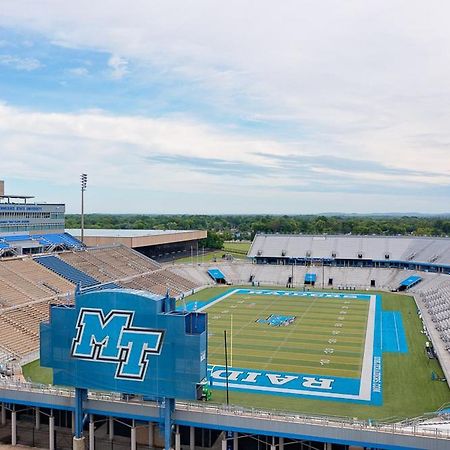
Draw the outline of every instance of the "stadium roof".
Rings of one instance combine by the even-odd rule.
[[[34,196],[15,195],[0,195],[0,198],[7,199],[20,199],[25,200],[34,198]]]
[[[208,232],[200,230],[143,230],[121,229],[84,229],[84,243],[88,246],[98,246],[118,244],[122,244],[132,248],[144,247],[157,245],[172,244],[179,242],[193,241],[206,238]],[[66,232],[78,238],[81,237],[81,229],[67,229]]]
[[[189,233],[193,230],[147,230],[125,229],[84,229],[84,237],[119,237],[128,238],[148,236],[154,236],[169,235],[183,233]],[[81,236],[81,229],[66,229],[66,232],[74,236]]]

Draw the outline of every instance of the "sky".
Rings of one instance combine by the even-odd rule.
[[[35,195],[41,201],[66,203],[68,213],[80,212],[80,173],[87,173],[86,211],[93,213],[250,213],[273,214],[405,212],[438,213],[450,211],[450,6],[446,1],[273,0],[180,0],[107,0],[64,2],[57,0],[7,0],[0,5],[0,175],[7,193]]]

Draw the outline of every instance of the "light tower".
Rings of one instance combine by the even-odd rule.
[[[83,173],[80,177],[81,181],[81,241],[83,245],[84,243],[84,193],[86,189],[87,185],[87,174]]]

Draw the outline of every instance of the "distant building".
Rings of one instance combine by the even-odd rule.
[[[65,205],[61,204],[36,203],[32,201],[33,196],[15,195],[6,195],[4,189],[4,181],[0,181],[0,235],[21,234],[21,233],[38,234],[50,232],[55,233],[64,233]]]
[[[56,204],[42,203],[36,203],[33,196],[5,194],[4,181],[0,180],[0,256],[10,256],[73,248],[80,247],[80,243],[64,232],[65,216],[65,205],[61,203]]]
[[[169,261],[182,256],[190,256],[197,257],[202,251],[202,247],[199,241],[207,237],[207,231],[201,230],[140,230],[100,229],[84,229],[84,244],[89,247],[106,246],[121,244],[125,245],[138,251],[148,257],[161,261]],[[79,239],[81,235],[81,229],[68,229],[66,232]]]

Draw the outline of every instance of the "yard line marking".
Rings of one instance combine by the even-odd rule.
[[[394,322],[395,332],[397,347],[397,351],[401,352],[400,351],[400,348],[398,332],[396,318],[396,314],[394,311],[393,314]]]
[[[295,326],[296,324],[294,324],[283,340],[277,348],[272,354],[267,363],[268,364],[270,364],[281,348],[286,342],[290,337],[291,335],[295,330]],[[297,324],[299,324],[300,324],[303,318],[308,312],[315,303],[319,297],[314,297],[314,299],[310,304],[306,310],[297,318],[296,319]]]

